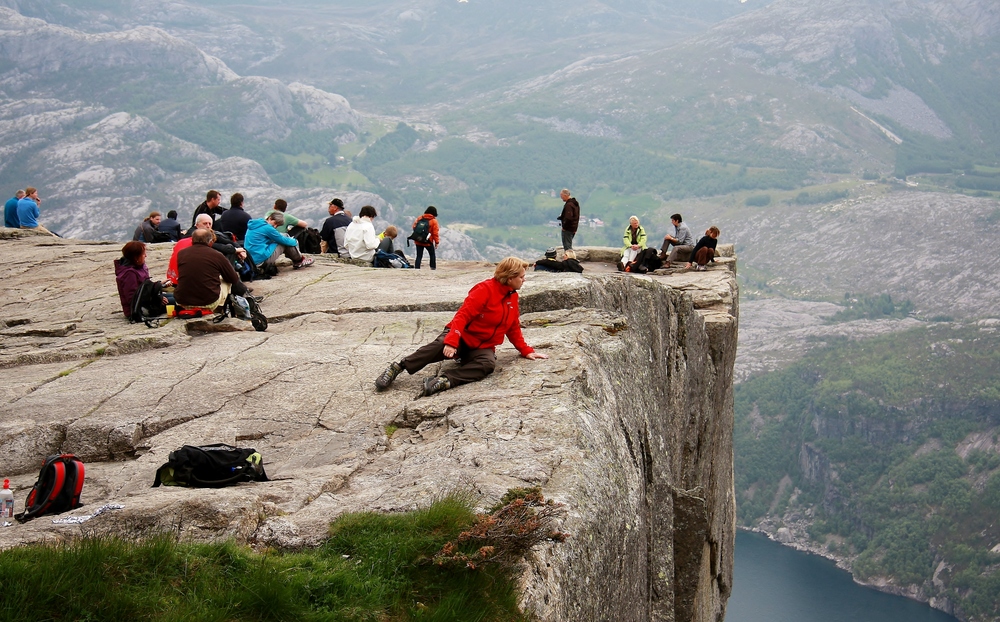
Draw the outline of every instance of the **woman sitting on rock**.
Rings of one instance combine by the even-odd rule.
[[[690,260],[685,267],[690,268],[694,265],[696,271],[703,271],[707,270],[707,264],[710,260],[713,264],[717,246],[717,240],[720,234],[720,230],[716,227],[712,226],[706,232],[705,236],[702,237],[692,251]]]
[[[388,388],[403,370],[413,374],[430,364],[448,359],[454,360],[459,364],[443,368],[441,375],[427,378],[423,384],[423,395],[428,396],[459,385],[481,380],[493,372],[496,364],[495,347],[503,342],[506,336],[523,357],[533,360],[549,358],[544,354],[537,353],[524,341],[520,326],[517,290],[523,285],[526,268],[531,265],[516,257],[508,257],[498,264],[493,277],[474,286],[452,320],[436,340],[420,348],[400,361],[391,363],[375,382],[376,390],[382,391]]]
[[[143,282],[150,277],[146,263],[146,247],[144,243],[136,241],[126,243],[122,250],[122,258],[114,260],[116,280],[123,311],[126,318],[131,318],[131,309],[134,296]]]
[[[642,250],[646,248],[647,235],[644,229],[640,224],[639,218],[634,215],[629,218],[629,225],[626,229],[623,236],[623,247],[621,251],[621,258],[618,267],[619,271],[626,271]]]

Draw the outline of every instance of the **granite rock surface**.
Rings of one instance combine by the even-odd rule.
[[[0,271],[8,293],[0,302],[0,473],[12,480],[19,511],[44,455],[71,451],[88,462],[82,507],[63,516],[82,517],[109,503],[122,505],[80,525],[55,524],[47,517],[0,529],[0,548],[103,532],[137,534],[168,530],[192,540],[231,538],[254,545],[299,547],[317,544],[333,518],[346,511],[402,511],[422,506],[453,489],[472,489],[488,507],[510,487],[536,485],[568,510],[560,527],[571,539],[537,547],[524,563],[523,606],[548,620],[643,620],[722,620],[731,587],[735,512],[732,476],[732,390],[739,305],[733,258],[720,258],[709,271],[646,276],[610,273],[604,264],[587,262],[583,275],[530,272],[520,296],[525,339],[550,359],[529,362],[507,344],[498,348],[498,369],[485,381],[418,398],[421,382],[439,367],[400,377],[389,391],[377,394],[372,382],[386,365],[436,337],[474,284],[493,275],[491,263],[441,261],[438,270],[375,270],[317,257],[316,265],[252,284],[271,325],[263,334],[242,321],[165,320],[155,329],[125,321],[111,270],[121,244],[63,240],[5,230],[0,243]],[[215,490],[151,487],[155,471],[179,445],[216,442],[256,447],[263,455],[270,481]],[[147,259],[154,278],[162,278],[171,246],[151,245]]]

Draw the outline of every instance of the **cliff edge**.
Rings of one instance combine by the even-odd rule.
[[[72,451],[88,462],[82,508],[62,516],[85,516],[107,503],[123,505],[80,525],[54,524],[46,517],[0,529],[0,547],[75,537],[83,531],[141,533],[169,529],[191,539],[230,537],[257,545],[308,546],[324,538],[329,521],[344,511],[407,511],[455,488],[472,488],[490,505],[511,487],[535,485],[568,508],[561,528],[571,539],[535,548],[524,567],[523,606],[544,620],[621,620],[722,621],[731,587],[735,521],[732,468],[733,378],[739,310],[734,258],[722,258],[707,272],[654,276],[614,275],[586,262],[584,275],[529,272],[520,298],[525,339],[550,359],[522,360],[508,343],[498,349],[498,368],[487,380],[417,399],[422,380],[436,369],[400,376],[391,390],[376,394],[372,382],[385,365],[436,337],[473,284],[493,275],[491,264],[449,262],[436,271],[366,269],[318,257],[315,266],[253,283],[271,327],[261,334],[244,322],[166,321],[156,328],[128,324],[120,310],[112,266],[122,244],[53,239],[7,230],[0,244],[0,268],[7,295],[0,300],[0,476],[12,478],[19,509],[45,455]],[[156,468],[180,445],[215,442],[256,447],[263,455],[271,481],[215,490],[150,488]],[[154,279],[163,277],[171,247],[152,244],[147,258]]]

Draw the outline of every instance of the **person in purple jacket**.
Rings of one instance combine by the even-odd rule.
[[[133,299],[142,283],[150,276],[146,264],[146,247],[143,242],[131,241],[124,245],[121,258],[114,260],[115,273],[118,290],[123,312],[126,318],[131,318],[131,310]]]

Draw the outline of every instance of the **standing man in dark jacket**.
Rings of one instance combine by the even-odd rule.
[[[564,188],[561,192],[560,197],[565,203],[561,214],[558,219],[561,223],[562,227],[562,242],[564,251],[573,249],[573,239],[578,228],[580,213],[580,206],[577,200],[571,196],[570,190]]]
[[[218,230],[231,232],[241,244],[246,237],[247,225],[252,218],[243,208],[244,198],[241,193],[234,193],[230,198],[231,207],[222,214],[218,222]]]
[[[203,214],[208,214],[213,219],[213,229],[217,228],[214,225],[216,217],[222,214],[226,210],[220,206],[221,200],[221,194],[215,190],[209,190],[206,194],[206,200],[197,207],[193,215],[191,229],[194,229],[198,215]]]

